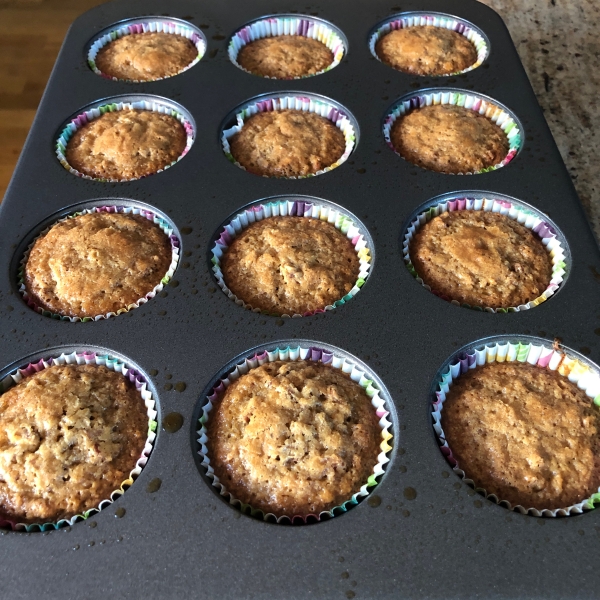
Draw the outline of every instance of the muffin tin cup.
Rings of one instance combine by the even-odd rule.
[[[478,486],[476,481],[467,478],[454,456],[446,440],[441,421],[444,402],[453,382],[469,370],[494,362],[520,362],[556,371],[583,390],[596,406],[600,406],[600,370],[598,366],[581,355],[569,349],[559,348],[557,343],[552,344],[546,340],[529,336],[496,336],[462,348],[451,357],[437,375],[433,391],[435,398],[432,404],[433,426],[442,452],[452,467],[454,472],[467,484],[493,502],[514,511],[538,517],[554,517],[575,515],[595,508],[595,503],[600,502],[600,490],[579,503],[559,509],[539,509],[512,504]]]
[[[28,246],[20,262],[18,272],[18,289],[23,299],[30,308],[43,315],[55,319],[73,322],[80,322],[97,321],[114,317],[132,310],[147,302],[158,294],[171,279],[178,265],[180,254],[180,241],[171,225],[164,219],[150,210],[133,206],[106,205],[85,209],[71,214],[56,221],[39,233]],[[54,313],[37,304],[27,291],[25,284],[25,270],[29,255],[36,241],[45,235],[57,224],[81,215],[101,212],[140,215],[159,226],[162,231],[169,237],[172,253],[170,266],[158,285],[157,285],[143,297],[132,303],[116,311],[90,317],[75,317]]]
[[[178,19],[155,16],[142,18],[129,19],[115,24],[103,30],[91,40],[87,53],[87,62],[93,72],[109,80],[118,81],[125,81],[131,83],[145,83],[149,81],[156,81],[181,74],[195,65],[201,60],[205,53],[207,45],[205,37],[201,30],[186,21]],[[198,54],[194,60],[174,75],[147,80],[138,80],[120,79],[101,72],[96,65],[95,60],[99,51],[109,43],[125,36],[150,32],[155,33],[164,33],[181,36],[190,40],[198,50]]]
[[[228,54],[231,61],[238,68],[250,74],[271,79],[282,79],[289,80],[306,78],[322,74],[334,68],[340,63],[347,51],[347,41],[343,33],[329,22],[311,16],[292,14],[283,14],[264,17],[249,23],[233,34],[228,47]],[[247,70],[236,61],[240,51],[245,45],[260,39],[284,35],[298,36],[314,39],[324,44],[333,54],[333,62],[324,69],[316,73],[299,77],[280,78],[264,76]]]
[[[237,124],[221,131],[221,141],[223,150],[228,159],[238,167],[246,171],[248,170],[238,162],[231,153],[229,141],[233,136],[240,132],[246,119],[260,112],[268,112],[280,110],[298,110],[315,113],[329,120],[343,132],[346,143],[345,150],[342,156],[330,166],[311,174],[295,177],[283,177],[279,179],[301,179],[316,176],[331,171],[345,162],[353,151],[358,138],[358,125],[355,119],[346,109],[336,102],[323,96],[306,92],[280,92],[282,93],[265,94],[250,100],[233,111],[232,119],[227,117],[226,122],[234,119]]]
[[[384,64],[376,51],[376,44],[384,36],[395,30],[421,26],[433,26],[457,32],[467,38],[474,46],[477,52],[477,59],[475,63],[465,69],[452,73],[437,75],[426,75],[433,77],[446,77],[465,73],[477,68],[489,57],[490,45],[485,33],[466,20],[445,13],[429,12],[407,12],[395,15],[379,23],[371,32],[368,44],[371,54],[378,60]]]
[[[388,455],[392,450],[391,441],[393,436],[390,430],[392,422],[387,418],[390,414],[388,408],[391,404],[386,391],[378,386],[368,369],[358,365],[349,358],[338,352],[313,346],[303,345],[257,349],[250,353],[223,377],[218,380],[207,397],[199,422],[200,427],[197,433],[198,453],[201,459],[201,465],[206,471],[206,475],[219,493],[242,512],[256,518],[281,524],[302,523],[327,519],[346,512],[369,494],[372,488],[378,484],[377,478],[383,475],[385,466],[390,460]],[[282,516],[278,517],[272,513],[266,513],[249,505],[234,497],[219,480],[211,466],[208,448],[207,424],[210,418],[210,412],[228,387],[241,376],[266,363],[280,360],[285,361],[308,360],[325,364],[341,370],[362,387],[369,397],[378,417],[381,430],[380,453],[372,473],[357,493],[342,504],[331,509],[314,515]]]
[[[372,258],[372,243],[365,235],[366,229],[355,217],[337,206],[323,203],[316,198],[305,196],[296,196],[292,197],[275,197],[255,203],[248,207],[226,222],[211,251],[212,270],[219,286],[226,295],[238,305],[254,312],[276,316],[296,318],[329,311],[348,302],[360,291],[370,273]],[[285,314],[271,313],[251,306],[238,297],[228,288],[221,270],[221,259],[235,238],[251,224],[274,216],[296,216],[321,220],[332,224],[352,242],[359,259],[359,276],[352,289],[344,296],[332,304],[317,310],[300,314]]]
[[[491,193],[467,191],[443,195],[428,202],[426,207],[421,207],[409,220],[404,232],[402,250],[404,261],[409,271],[422,286],[437,296],[457,306],[494,313],[518,312],[530,309],[542,303],[555,294],[566,278],[570,267],[570,256],[565,239],[556,226],[544,215],[530,206],[507,196]],[[537,235],[549,253],[552,263],[552,275],[548,286],[540,296],[524,304],[514,307],[488,307],[474,306],[454,300],[433,289],[422,280],[411,261],[410,254],[410,245],[417,231],[425,224],[435,217],[446,212],[465,211],[484,211],[498,213],[516,221]]]
[[[62,519],[56,522],[35,523],[31,524],[10,520],[0,516],[0,528],[31,532],[52,530],[72,525],[79,521],[87,519],[109,506],[116,500],[131,486],[146,464],[153,447],[156,436],[157,424],[157,413],[155,400],[144,376],[125,361],[114,357],[108,354],[101,354],[95,351],[89,351],[65,353],[44,358],[36,362],[28,363],[5,376],[0,382],[0,395],[25,379],[53,365],[100,365],[121,374],[134,384],[144,401],[147,410],[148,420],[148,434],[144,448],[128,478],[123,481],[118,488],[111,493],[110,497],[99,502],[98,506],[76,515],[68,519]]]
[[[434,105],[452,105],[466,108],[483,115],[502,129],[507,137],[509,145],[509,151],[506,157],[498,164],[474,172],[458,173],[464,175],[478,174],[493,171],[505,166],[513,160],[522,147],[523,129],[517,118],[510,110],[494,100],[484,95],[455,88],[445,88],[444,92],[434,89],[422,90],[405,95],[395,102],[387,112],[383,122],[383,132],[386,143],[395,153],[404,158],[396,149],[391,140],[391,129],[397,119],[406,115],[416,109]],[[459,153],[461,149],[457,148],[455,152]],[[427,170],[419,165],[414,165]]]
[[[117,96],[96,102],[83,109],[65,123],[61,129],[55,144],[55,152],[59,161],[66,170],[75,175],[89,180],[105,182],[122,182],[138,180],[161,172],[171,167],[182,159],[189,151],[195,139],[195,130],[194,121],[189,112],[178,104],[170,100],[151,95],[140,94]],[[168,115],[177,119],[184,127],[186,134],[186,145],[182,153],[175,161],[151,174],[141,177],[121,180],[94,178],[80,172],[70,165],[66,158],[66,151],[67,145],[74,133],[86,124],[109,112],[121,111],[126,109],[148,110]]]

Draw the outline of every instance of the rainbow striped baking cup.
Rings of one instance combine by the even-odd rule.
[[[253,75],[262,76],[247,70],[238,63],[237,58],[241,49],[248,44],[260,39],[278,36],[300,36],[320,41],[332,52],[333,62],[325,68],[316,73],[299,77],[290,77],[285,79],[300,79],[322,74],[334,68],[340,63],[347,51],[348,42],[341,30],[325,20],[306,15],[287,14],[263,17],[247,24],[233,34],[228,46],[228,54],[231,61],[238,68]],[[279,79],[279,78],[264,76],[270,79]]]
[[[221,259],[235,238],[251,224],[276,216],[297,216],[321,220],[330,223],[351,241],[359,259],[359,274],[354,286],[347,294],[332,304],[304,314],[276,314],[272,316],[295,317],[309,316],[316,313],[324,313],[344,304],[354,297],[366,282],[372,266],[373,246],[371,238],[363,224],[353,215],[336,205],[308,196],[295,196],[291,197],[275,197],[260,201],[249,206],[225,223],[212,248],[212,270],[219,286],[224,293],[239,306],[257,313],[273,314],[253,307],[239,298],[228,288],[221,270]]]
[[[239,168],[248,171],[231,154],[229,140],[242,130],[245,120],[258,113],[287,110],[295,110],[314,113],[323,117],[330,121],[343,132],[346,144],[344,152],[340,158],[328,167],[306,176],[290,177],[282,177],[282,179],[299,179],[316,176],[331,171],[345,162],[353,151],[358,139],[358,125],[356,120],[350,112],[338,103],[323,96],[304,92],[280,92],[282,93],[264,94],[254,98],[241,105],[232,112],[225,122],[235,121],[235,125],[223,130],[221,134],[221,141],[223,150],[228,159]]]
[[[468,478],[453,455],[441,424],[443,406],[453,382],[468,371],[490,363],[517,362],[555,371],[583,390],[595,406],[600,407],[600,369],[597,365],[578,353],[570,349],[537,337],[523,335],[513,336],[504,335],[489,338],[467,345],[458,351],[443,365],[435,379],[434,396],[432,407],[433,426],[439,442],[441,450],[455,473],[467,484],[491,501],[513,511],[538,517],[554,517],[576,515],[595,508],[595,504],[600,502],[600,488],[588,498],[576,504],[558,509],[539,509],[512,504],[478,486],[476,481]]]
[[[403,258],[407,269],[423,287],[439,297],[457,306],[494,313],[507,313],[524,311],[538,306],[556,293],[566,280],[571,266],[571,257],[565,237],[555,224],[545,215],[526,203],[507,196],[490,192],[462,191],[442,195],[431,200],[414,212],[404,229],[402,248]],[[548,252],[552,263],[552,275],[547,287],[541,295],[525,304],[514,307],[501,307],[471,306],[448,297],[438,292],[425,283],[417,272],[410,258],[410,245],[418,230],[425,224],[440,214],[456,211],[481,211],[498,213],[516,221],[537,235]]]
[[[46,228],[33,239],[25,251],[19,265],[17,285],[20,293],[27,305],[37,312],[47,317],[60,320],[74,322],[82,322],[97,321],[114,317],[132,310],[147,302],[158,294],[171,279],[177,267],[179,261],[181,241],[175,233],[174,226],[162,217],[148,209],[132,206],[105,205],[89,208],[73,213],[56,221]],[[57,224],[82,215],[102,212],[109,213],[116,213],[142,216],[157,225],[169,238],[172,253],[171,262],[167,271],[159,283],[143,297],[135,302],[123,307],[116,311],[90,317],[75,317],[54,313],[37,304],[27,291],[25,283],[25,270],[30,253],[37,240],[44,236]]]
[[[457,32],[467,38],[475,47],[477,54],[477,61],[465,69],[456,72],[440,75],[427,75],[432,77],[441,76],[451,76],[465,73],[477,68],[488,58],[490,45],[484,32],[468,21],[445,13],[415,11],[417,12],[407,12],[395,15],[381,22],[372,29],[368,44],[371,54],[378,60],[382,62],[376,51],[376,44],[383,37],[393,31],[407,28],[423,26],[437,27]]]
[[[324,348],[307,341],[302,341],[302,345],[280,341],[277,346],[265,345],[250,351],[223,376],[214,380],[203,406],[197,433],[198,451],[201,461],[201,465],[211,483],[224,499],[243,513],[262,520],[282,524],[303,524],[309,522],[320,521],[343,514],[356,505],[378,485],[388,463],[393,441],[392,423],[389,419],[392,402],[386,389],[373,372],[364,364],[340,350],[332,347]],[[279,516],[256,509],[233,496],[215,474],[211,464],[208,446],[207,427],[212,409],[218,402],[229,385],[250,371],[268,362],[281,361],[301,361],[299,360],[325,364],[340,370],[361,386],[368,396],[379,420],[381,431],[380,453],[377,458],[377,463],[368,479],[355,494],[341,505],[315,515]]]
[[[70,165],[66,158],[66,149],[69,141],[77,130],[106,113],[128,109],[153,111],[176,118],[184,127],[186,134],[186,145],[180,156],[168,165],[147,176],[159,173],[171,167],[182,159],[189,151],[195,139],[195,125],[190,113],[180,105],[170,100],[147,94],[117,96],[90,104],[68,120],[61,128],[55,144],[55,153],[62,166],[72,174],[89,180],[107,182],[116,182],[133,181],[144,177],[125,179],[103,179],[91,177],[80,172]]]
[[[105,46],[111,42],[129,35],[147,33],[163,33],[185,37],[195,46],[198,52],[194,60],[174,75],[156,78],[149,81],[156,81],[180,74],[188,70],[200,61],[205,53],[207,45],[206,39],[202,31],[188,22],[178,19],[153,16],[151,17],[128,19],[115,24],[103,30],[90,41],[87,53],[87,62],[93,72],[109,80],[118,81],[126,81],[130,83],[143,83],[147,81],[121,79],[106,74],[100,71],[95,62],[98,52]]]
[[[451,105],[465,108],[476,112],[485,117],[500,127],[507,137],[509,146],[509,150],[505,158],[498,164],[473,172],[459,173],[461,175],[479,174],[496,170],[509,164],[521,149],[523,142],[523,129],[518,119],[509,109],[492,99],[482,94],[467,91],[456,88],[445,88],[444,91],[433,89],[422,90],[405,95],[395,102],[387,112],[383,122],[383,134],[387,144],[398,156],[402,156],[396,149],[391,140],[391,130],[396,120],[419,108],[435,105]],[[460,154],[460,147],[455,151]]]
[[[77,522],[87,519],[109,506],[122,495],[134,482],[146,464],[153,447],[156,436],[157,424],[157,415],[156,404],[146,378],[139,369],[134,367],[125,360],[100,351],[89,349],[48,355],[43,358],[24,364],[20,367],[11,371],[0,380],[0,395],[34,374],[55,365],[94,365],[103,366],[113,371],[121,374],[134,385],[141,396],[147,409],[148,421],[148,433],[144,448],[141,455],[137,460],[127,479],[122,482],[119,487],[111,493],[110,497],[82,513],[56,522],[40,523],[21,523],[4,518],[0,515],[0,528],[7,528],[17,531],[25,531],[30,532],[51,530],[73,525]]]

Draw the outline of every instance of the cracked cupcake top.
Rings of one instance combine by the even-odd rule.
[[[280,79],[288,79],[306,76],[318,73],[328,67],[334,60],[333,54],[326,45],[315,39],[294,35],[279,35],[281,36],[267,37],[251,42],[242,47],[237,57],[237,63],[251,73],[262,76]]]
[[[342,157],[346,146],[344,134],[336,125],[324,117],[314,113],[297,110],[287,109],[257,113],[246,120],[240,132],[234,135],[230,142],[231,155],[248,171],[260,175],[271,177],[295,177],[313,174],[330,166]]]
[[[494,362],[468,371],[453,383],[443,405],[442,422],[445,438],[461,470],[480,487],[513,505],[521,505],[525,508],[550,509],[564,508],[582,501],[598,491],[600,484],[600,412],[585,392],[557,372],[527,364]]]
[[[187,137],[184,127],[175,117],[150,110],[124,109],[105,113],[79,128],[68,141],[65,156],[69,165],[84,175],[98,179],[123,180],[135,179],[155,173],[170,165],[180,157],[186,146]]]
[[[268,218],[252,224],[238,235],[222,258],[221,265],[225,283],[234,294],[252,307],[278,314],[302,314],[324,308],[345,296],[354,286],[358,278],[360,268],[358,256],[350,240],[330,223],[316,219],[291,216]]]
[[[391,31],[378,40],[376,46],[376,53],[383,62],[396,69],[407,73],[419,75],[448,75],[465,70],[477,61],[477,52],[475,46],[464,36],[459,33],[445,28],[432,26],[415,26]]]
[[[140,215],[100,212],[77,216],[57,223],[44,235],[36,240],[29,254],[24,271],[24,283],[28,294],[37,305],[53,313],[73,317],[92,317],[118,311],[138,301],[155,288],[166,274],[172,261],[172,248],[169,238],[157,225]]]
[[[184,36],[157,32],[147,32],[127,35],[110,42],[99,50],[95,60],[96,68],[106,75],[124,80],[143,81],[150,81],[176,75],[192,62],[198,55],[198,50],[194,44]]]
[[[144,449],[148,430],[148,417],[143,399],[133,384],[122,375],[103,366],[85,365],[55,365],[34,374],[0,395],[0,515],[16,522],[27,523],[53,522],[76,515],[98,506],[129,477]]]
[[[444,213],[434,218],[417,230],[409,247],[411,261],[418,275],[434,291],[451,299],[474,306],[497,308],[516,307],[536,299],[545,291],[551,281],[552,273],[551,257],[539,238],[524,226],[506,216],[486,211],[472,211],[464,210]]]
[[[364,389],[339,370],[321,363],[306,361],[276,361],[251,370],[230,385],[210,413],[208,423],[208,456],[217,476],[233,496],[256,509],[279,516],[305,516],[332,509],[350,499],[367,481],[377,463],[382,436],[376,413]]]
[[[426,106],[414,110],[399,118],[393,123],[390,134],[392,144],[398,153],[408,161],[426,169],[444,173],[459,174],[471,173],[500,164],[508,154],[509,144],[507,136],[500,127],[484,116],[472,110],[458,106],[445,104]]]

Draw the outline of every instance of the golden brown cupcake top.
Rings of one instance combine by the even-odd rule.
[[[144,448],[148,430],[148,418],[143,399],[133,384],[121,375],[102,366],[70,365],[50,367],[27,378],[0,396],[0,515],[20,523],[43,523],[71,517],[96,507],[128,478]]]
[[[382,437],[375,410],[363,388],[338,369],[320,363],[276,361],[251,370],[228,387],[223,397],[208,414],[208,456],[217,476],[233,496],[252,507],[277,516],[305,516],[329,510],[350,499],[367,481],[377,463]]]
[[[251,73],[262,76],[279,79],[286,79],[302,77],[315,74],[327,68],[334,60],[333,53],[320,41],[310,38],[294,35],[279,35],[281,36],[267,37],[251,42],[241,48],[237,58],[238,64]]]
[[[166,274],[172,260],[172,248],[168,236],[156,225],[144,217],[129,214],[99,212],[79,216],[57,223],[44,235],[37,239],[31,250],[25,266],[24,279],[26,291],[36,304],[53,313],[76,317],[91,317],[117,311],[137,301],[155,288]]]
[[[324,308],[345,296],[354,286],[358,278],[360,268],[358,256],[350,240],[331,224],[320,220],[301,217],[286,216],[282,217],[271,217],[252,224],[238,235],[225,254],[221,262],[225,283],[234,294],[252,307],[278,314],[302,314]]]
[[[454,31],[444,28],[432,26],[415,26],[392,31],[379,39],[376,45],[376,53],[383,62],[394,68],[407,73],[419,75],[446,75],[455,73],[465,70],[477,61],[477,52],[475,46],[464,36]]]
[[[509,363],[493,363],[468,371],[453,383],[442,410],[442,425],[446,439],[460,469],[480,487],[513,505],[521,505],[526,508],[549,509],[565,508],[584,500],[597,491],[600,484],[600,425],[598,409],[582,390],[555,371],[515,362]]]
[[[99,50],[95,60],[96,67],[104,74],[118,79],[138,81],[150,81],[175,75],[179,73],[198,57],[198,50],[194,44],[184,36],[158,32],[143,33],[127,35],[110,42]]]
[[[508,138],[500,127],[487,118],[472,110],[454,105],[433,105],[416,109],[397,119],[391,127],[391,142],[399,154],[408,161],[424,168],[445,173],[460,174],[472,173],[499,164],[507,156],[509,149]]]
[[[175,117],[149,110],[126,109],[106,113],[87,123],[75,132],[67,144],[66,159],[69,164],[78,171],[93,178],[117,180],[135,179],[155,173],[170,165],[180,157],[186,146],[187,135],[183,126]]]
[[[246,120],[240,132],[233,136],[230,142],[231,153],[237,162],[250,172],[260,175],[272,177],[295,177],[313,174],[332,165],[344,154],[346,144],[344,134],[334,123],[315,113],[288,109],[258,113]]]
[[[454,300],[474,306],[495,308],[520,306],[537,298],[548,288],[552,275],[551,257],[539,238],[524,226],[506,216],[486,211],[473,211],[465,210],[441,213],[417,230],[409,247],[411,261],[417,273],[432,290]]]

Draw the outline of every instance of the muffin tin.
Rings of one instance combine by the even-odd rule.
[[[157,402],[159,428],[150,458],[130,489],[95,516],[64,529],[30,533],[7,531],[0,536],[4,595],[8,597],[203,597],[347,598],[422,597],[591,597],[598,593],[600,576],[587,556],[594,556],[600,529],[599,510],[561,518],[543,518],[515,513],[480,496],[454,474],[439,448],[431,419],[436,374],[462,347],[483,346],[488,337],[559,339],[567,346],[598,363],[600,255],[592,233],[505,26],[492,10],[472,0],[409,0],[396,7],[380,0],[352,4],[337,0],[310,6],[287,0],[200,2],[193,0],[130,0],[100,6],[80,17],[69,30],[0,212],[0,375],[38,358],[91,348],[128,361],[146,378]],[[371,494],[348,512],[319,523],[294,526],[267,523],[240,513],[210,485],[197,452],[198,419],[212,384],[258,347],[271,350],[289,343],[336,350],[368,368],[390,394],[393,447],[385,472]],[[419,207],[436,196],[465,190],[515,198],[546,215],[560,229],[570,249],[571,271],[557,294],[530,310],[502,315],[463,309],[435,297],[417,282],[403,264],[402,246],[404,226]],[[221,292],[212,272],[211,249],[220,224],[252,202],[280,195],[317,197],[355,214],[369,232],[377,259],[361,292],[339,309],[303,318],[281,319],[242,309]],[[109,203],[144,206],[172,221],[181,240],[180,261],[171,281],[154,299],[116,318],[78,324],[50,318],[29,308],[18,293],[18,265],[27,242],[53,218],[76,208]],[[339,103],[354,115],[361,133],[346,163],[318,177],[295,180],[260,178],[233,166],[222,153],[221,133],[232,110],[259,95],[291,92],[320,95]],[[482,94],[509,108],[522,123],[522,149],[505,168],[476,175],[452,176],[423,170],[404,161],[387,147],[382,131],[388,108],[408,93],[432,88]],[[192,116],[197,136],[186,157],[161,173],[131,182],[99,182],[74,176],[57,161],[54,144],[66,119],[89,105],[115,96],[147,94],[178,103]],[[315,14],[339,28],[348,40],[347,53],[335,70],[292,82],[258,78],[236,68],[228,57],[229,38],[245,24],[264,16],[292,12]],[[207,51],[197,64],[177,76],[155,82],[131,83],[100,78],[87,66],[87,46],[99,32],[125,19],[147,16],[176,17],[200,27],[207,40]],[[375,60],[368,47],[370,31],[389,17],[409,11],[443,12],[470,22],[487,36],[489,56],[480,67],[459,76],[421,77],[400,73]]]

